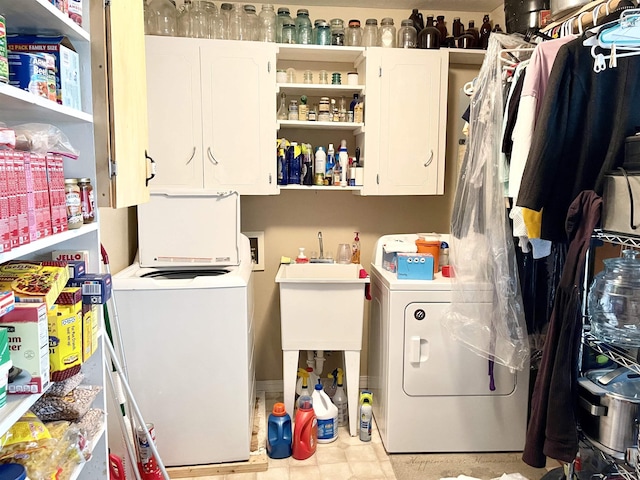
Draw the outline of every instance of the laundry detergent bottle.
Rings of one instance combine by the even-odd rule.
[[[316,452],[318,431],[317,420],[313,407],[313,401],[311,397],[306,395],[301,395],[298,400],[298,409],[295,416],[294,429],[292,448],[292,457],[298,460],[303,460],[312,456]]]
[[[317,437],[318,443],[329,443],[337,440],[338,430],[338,408],[334,405],[329,397],[323,390],[322,382],[319,380],[312,395],[313,403],[313,408],[317,418],[318,429]]]
[[[290,416],[286,413],[284,403],[276,403],[268,419],[267,442],[267,453],[270,458],[279,459],[290,457],[292,453],[292,424]]]

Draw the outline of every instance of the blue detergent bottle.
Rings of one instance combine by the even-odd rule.
[[[291,456],[292,452],[292,425],[290,416],[286,413],[284,403],[276,403],[273,408],[268,420],[267,445],[267,453],[270,458],[281,459]]]

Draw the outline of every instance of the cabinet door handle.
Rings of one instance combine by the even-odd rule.
[[[211,150],[209,146],[207,149],[207,154],[212,164],[217,165],[218,165],[219,162],[217,161],[211,152]]]
[[[424,163],[424,167],[428,167],[432,162],[433,161],[434,153],[432,149],[430,151],[430,155],[428,161]]]
[[[145,158],[150,162],[151,166],[151,173],[150,177],[146,178],[145,181],[145,186],[149,186],[149,181],[153,179],[155,177],[156,173],[156,163],[148,154],[146,150],[145,151]]]
[[[196,148],[194,145],[192,152],[192,153],[189,159],[186,163],[185,166],[190,164],[194,157],[196,152]]]

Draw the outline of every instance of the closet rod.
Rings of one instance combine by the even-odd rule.
[[[590,27],[593,25],[594,13],[595,8],[599,5],[601,5],[598,15],[598,20],[601,21],[606,15],[606,4],[609,3],[609,12],[614,11],[623,0],[594,0],[578,10],[566,15],[560,19],[548,25],[541,30],[541,32],[547,32],[558,26],[560,26],[568,20],[572,18],[572,31],[578,32],[579,22],[578,20],[580,15],[584,13],[581,20],[582,25],[585,29]]]

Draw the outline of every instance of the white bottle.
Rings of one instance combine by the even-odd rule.
[[[341,145],[338,152],[338,159],[340,166],[340,186],[347,186],[347,176],[349,165],[349,161],[347,148],[346,144],[348,144],[344,138],[341,142]]]
[[[326,167],[326,161],[327,157],[325,152],[322,146],[317,148],[315,155],[314,167],[315,171],[314,182],[315,185],[323,185]]]
[[[314,383],[318,381],[318,376],[314,373],[312,368],[303,369],[299,367],[298,374],[299,378],[296,385],[296,394],[299,396],[305,394],[311,396]]]
[[[360,440],[366,442],[371,441],[372,415],[372,396],[371,392],[363,391],[360,397],[360,419],[359,432]]]
[[[335,152],[334,147],[331,142],[328,147],[327,154],[326,166],[325,177],[329,177],[333,182],[333,175],[335,167],[336,167],[335,162]]]
[[[323,390],[323,386],[320,380],[316,385],[312,396],[314,412],[317,418],[317,439],[318,443],[329,443],[336,440],[338,435],[338,408],[333,404],[328,396]]]
[[[338,426],[346,426],[348,423],[348,402],[346,394],[343,387],[343,376],[342,369],[338,369],[337,377],[338,377],[337,383],[337,387],[334,395],[332,399],[338,410]]]

